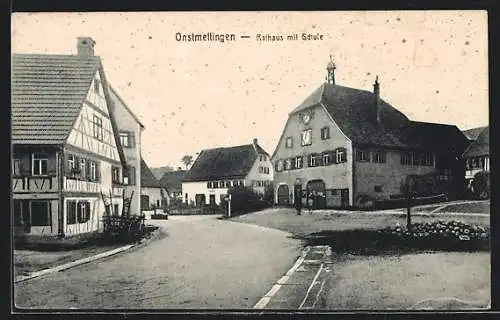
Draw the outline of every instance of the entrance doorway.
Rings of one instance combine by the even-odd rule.
[[[205,194],[196,194],[195,197],[195,203],[197,207],[201,207],[202,205],[206,204],[206,199]]]
[[[148,195],[141,195],[141,210],[150,210],[150,206],[149,197]]]
[[[286,185],[280,185],[277,191],[278,205],[282,205],[286,206],[290,204],[289,199],[289,187]]]
[[[309,198],[312,194],[313,200],[313,209],[325,209],[326,207],[326,189],[325,184],[323,180],[312,180],[307,183],[306,191],[307,189],[307,195]]]

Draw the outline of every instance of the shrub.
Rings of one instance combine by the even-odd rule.
[[[472,182],[472,188],[474,195],[480,199],[485,199],[489,198],[490,188],[490,173],[488,172],[482,171],[477,173],[476,173]]]
[[[227,193],[231,195],[231,216],[234,216],[250,212],[261,210],[271,206],[273,202],[268,202],[265,200],[263,195],[257,193],[252,189],[248,187],[241,186],[237,186],[232,188]],[[227,210],[224,211],[227,212]]]

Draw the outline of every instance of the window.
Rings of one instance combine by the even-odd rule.
[[[347,151],[343,148],[338,148],[340,149],[335,150],[335,159],[336,163],[342,163],[347,161],[346,152]]]
[[[231,181],[225,181],[225,186],[226,188],[230,188],[231,186]]]
[[[234,187],[238,186],[238,180],[233,180],[232,183],[233,188]]]
[[[292,163],[291,159],[286,159],[285,162],[285,170],[291,170],[292,168]]]
[[[90,220],[90,202],[88,201],[79,201],[77,207],[78,208],[77,215],[77,219],[78,223],[84,223]]]
[[[224,181],[219,181],[218,184],[219,189],[220,188],[224,188],[225,186]]]
[[[303,160],[301,156],[299,156],[295,158],[295,167],[298,169],[302,168],[303,164]]]
[[[322,161],[323,165],[329,165],[331,162],[331,157],[330,153],[324,153],[322,157]]]
[[[47,175],[48,157],[40,153],[33,153],[32,158],[32,175]]]
[[[317,155],[313,154],[311,155],[310,156],[309,161],[309,165],[310,167],[314,167],[317,166]]]
[[[325,127],[321,129],[321,138],[322,140],[326,140],[330,138],[330,134],[329,127]]]
[[[123,147],[127,148],[131,148],[135,146],[134,135],[132,132],[120,132],[119,135],[120,139],[120,143]]]
[[[292,148],[293,146],[293,141],[292,137],[287,137],[286,140],[286,148]]]
[[[99,140],[103,140],[103,130],[102,119],[99,117],[95,115],[93,117],[93,137]]]
[[[245,186],[245,184],[244,180],[239,180],[239,186]]]
[[[68,157],[68,167],[70,170],[75,168],[75,156],[71,154],[69,154]]]
[[[259,167],[259,173],[263,173],[264,169],[263,167]]]
[[[386,153],[383,151],[377,151],[373,152],[373,162],[378,163],[385,163],[386,161]]]
[[[363,150],[357,150],[357,161],[362,162],[369,162],[370,160],[370,155],[369,151]]]
[[[90,167],[90,175],[91,181],[96,181],[97,179],[97,166],[95,162],[91,162]]]
[[[467,159],[466,162],[466,169],[468,170],[472,169],[472,159]]]
[[[425,154],[424,165],[427,166],[432,166],[434,165],[434,161],[433,154],[429,152],[426,152]]]
[[[135,185],[136,181],[136,176],[135,167],[131,166],[129,166],[127,171],[123,176],[123,183],[127,185]]]
[[[114,204],[114,215],[120,215],[119,212],[119,206],[118,204]]]
[[[410,165],[412,164],[412,160],[411,153],[407,152],[404,152],[400,154],[401,161],[401,165]]]
[[[276,171],[282,171],[283,169],[283,160],[278,160],[276,166]]]
[[[307,129],[302,132],[301,140],[302,146],[307,146],[312,144],[312,129]]]
[[[20,166],[21,164],[20,159],[13,159],[12,164],[12,175],[15,176],[20,176],[21,174]]]
[[[112,182],[115,183],[120,183],[120,168],[118,167],[112,167]]]
[[[52,226],[51,219],[51,203],[48,201],[30,201],[31,211],[31,226]]]
[[[269,168],[268,167],[264,167],[264,172],[265,174],[269,174],[270,172]]]
[[[266,159],[266,155],[260,155],[259,159],[261,160],[259,161],[265,161]]]
[[[211,187],[211,182],[207,182],[207,188],[210,189]]]
[[[80,171],[81,177],[85,177],[86,175],[86,160],[84,159],[80,159]]]
[[[377,193],[383,192],[383,190],[382,186],[375,186],[374,188],[375,192],[379,192]]]
[[[100,94],[100,81],[97,79],[95,79],[94,82],[94,90],[96,94]]]

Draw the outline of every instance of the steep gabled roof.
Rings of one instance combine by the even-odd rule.
[[[485,130],[487,127],[488,126],[483,126],[481,127],[473,128],[466,130],[463,131],[463,132],[469,140],[476,140],[481,132]]]
[[[83,57],[72,55],[13,54],[12,61],[12,144],[63,144],[66,140],[80,111],[94,76],[100,65],[99,57]]]
[[[202,150],[190,169],[186,174],[183,180],[185,182],[204,181],[226,179],[237,179],[244,178],[250,171],[254,163],[257,158],[258,154],[267,154],[259,145],[255,149],[253,144],[239,146]]]
[[[463,155],[464,158],[467,158],[481,156],[485,156],[490,154],[489,141],[489,127],[485,127],[477,137],[477,139],[471,143],[465,151]]]
[[[440,124],[412,121],[401,112],[382,99],[379,100],[379,108],[380,122],[376,122],[375,94],[371,92],[332,84],[324,83],[291,112],[290,115],[301,112],[313,106],[323,106],[328,113],[346,136],[355,144],[414,149],[422,149],[451,152],[460,155],[467,146],[467,139],[456,126]]]
[[[449,153],[455,155],[460,156],[468,146],[469,142],[465,135],[454,125],[441,124],[424,122],[410,121],[407,125],[397,129],[389,133],[392,135],[399,138],[402,143],[408,148],[417,149],[422,149],[442,153]]]
[[[172,192],[181,192],[182,190],[182,181],[184,178],[187,172],[186,170],[179,170],[175,171],[165,172],[164,174],[159,181],[160,181],[160,183],[167,191]]]
[[[119,95],[113,88],[112,86],[109,86],[109,89],[110,95],[114,101],[120,103],[125,109],[140,126],[143,130],[145,128],[144,126],[139,119],[131,110],[128,106]]]
[[[153,174],[148,166],[145,161],[141,157],[141,187],[158,188],[162,188],[162,186],[160,183]]]
[[[374,104],[375,96],[372,92],[332,84],[324,83],[317,89],[296,108],[289,114],[295,114],[315,105],[322,105],[347,137],[354,143],[376,144],[390,146],[401,146],[400,140],[386,133],[392,130],[407,124],[409,120],[405,115],[380,98],[380,124],[377,124]]]

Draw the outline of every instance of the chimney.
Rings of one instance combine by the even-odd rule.
[[[378,75],[377,74],[376,79],[374,85],[373,84],[374,90],[375,99],[374,103],[374,107],[376,122],[379,123],[380,123],[380,91],[378,79]]]
[[[77,52],[78,56],[83,56],[87,57],[94,56],[94,47],[96,43],[92,38],[88,37],[78,37],[77,40]]]
[[[256,138],[253,139],[253,144],[256,145],[258,144],[258,139]]]
[[[177,169],[178,171],[182,171],[182,167],[178,167]]]

